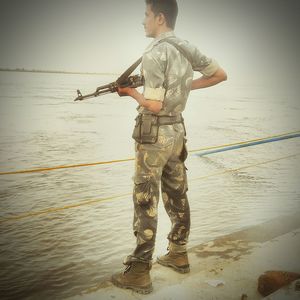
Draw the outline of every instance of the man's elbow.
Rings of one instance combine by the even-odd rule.
[[[153,107],[150,109],[149,110],[155,114],[158,114],[161,110],[161,108],[159,107]]]
[[[162,102],[160,101],[151,101],[150,106],[149,104],[148,110],[149,110],[155,114],[157,114],[161,111],[162,107]]]
[[[226,81],[228,77],[227,78],[227,74],[224,70],[223,72],[222,81]]]
[[[159,113],[161,109],[154,109],[151,111],[155,114],[158,114]]]
[[[220,69],[216,72],[218,73],[216,74],[219,80],[219,82],[226,81],[227,79],[227,74],[222,68],[218,68]]]

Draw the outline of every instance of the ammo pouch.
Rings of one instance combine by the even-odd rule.
[[[135,141],[141,144],[153,144],[157,142],[158,138],[158,131],[160,125],[172,125],[178,123],[182,123],[184,126],[184,121],[181,114],[176,116],[159,116],[151,114],[139,114],[135,120],[136,122],[132,136]]]
[[[159,127],[158,120],[158,116],[150,114],[139,114],[136,118],[135,120],[136,122],[132,136],[135,141],[141,144],[153,144],[157,142],[158,136],[158,131]]]

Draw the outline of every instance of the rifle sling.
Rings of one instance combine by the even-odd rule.
[[[126,81],[129,76],[137,67],[141,62],[142,61],[142,57],[141,57],[127,69],[117,80],[116,82],[120,84],[125,81]]]
[[[179,45],[175,42],[170,39],[163,39],[159,41],[162,42],[166,42],[174,46],[185,58],[189,61],[191,65],[193,65],[192,61],[193,61],[191,56],[190,53],[188,53]]]
[[[124,73],[120,75],[116,82],[119,83],[121,83],[126,80],[129,76],[138,66],[142,61],[142,57],[140,57],[137,61],[132,64]],[[169,39],[163,39],[158,42],[166,42],[174,46],[192,65],[192,59],[190,54],[183,50],[183,48],[179,45],[173,41],[172,41]]]

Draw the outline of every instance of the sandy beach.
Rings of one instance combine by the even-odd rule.
[[[151,273],[154,290],[150,295],[140,295],[129,290],[125,290],[114,287],[108,279],[100,283],[96,288],[88,290],[77,296],[69,299],[75,300],[120,299],[124,300],[129,299],[185,299],[226,300],[243,299],[257,300],[263,298],[257,291],[257,281],[259,276],[268,270],[276,270],[300,272],[299,252],[300,248],[300,221],[299,214],[281,217],[253,227],[221,237],[209,242],[189,249],[189,254],[191,269],[190,274],[179,274],[154,262]]]

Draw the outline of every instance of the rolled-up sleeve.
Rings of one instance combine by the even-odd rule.
[[[218,70],[219,66],[218,62],[214,59],[213,58],[209,58],[203,54],[196,48],[194,51],[193,60],[193,66],[192,66],[194,71],[198,71],[204,75],[204,76],[209,77],[211,76]]]
[[[160,57],[151,51],[151,52],[144,54],[142,62],[142,72],[145,81],[143,94],[146,99],[153,100],[163,101],[165,96],[166,91],[164,87],[165,78],[164,65],[165,61]]]

